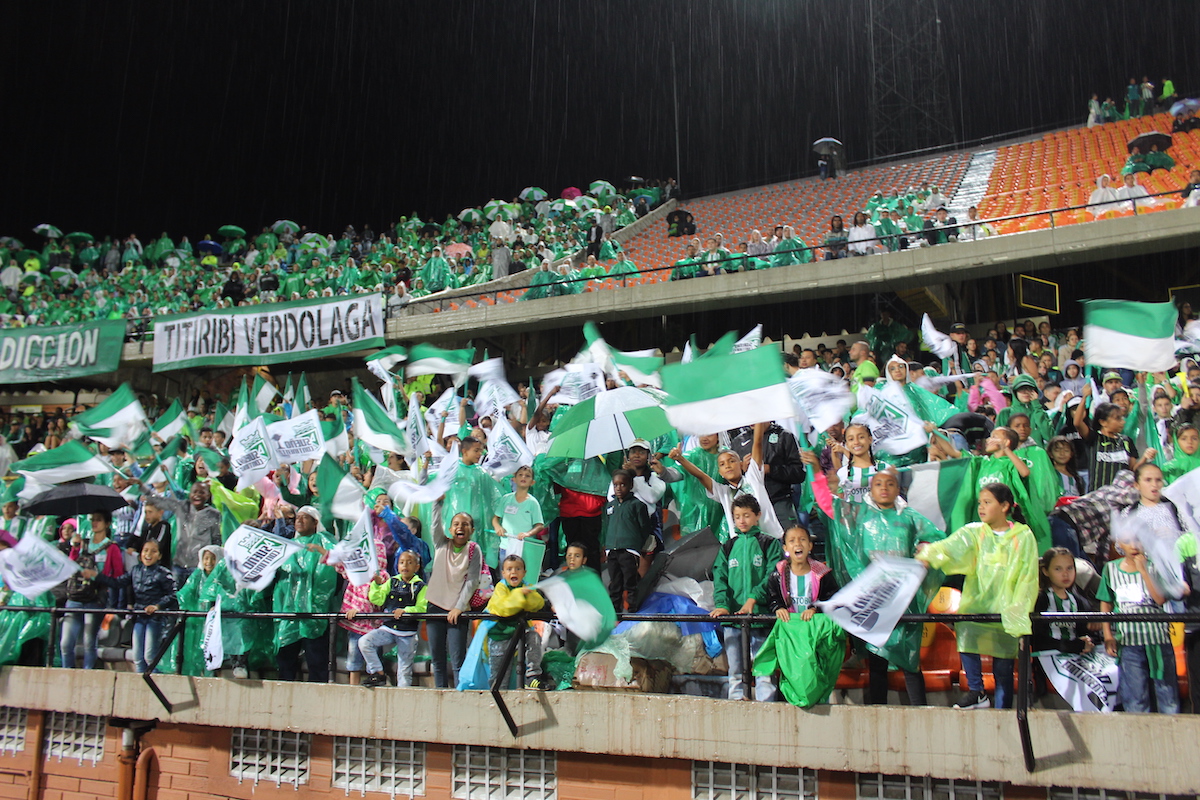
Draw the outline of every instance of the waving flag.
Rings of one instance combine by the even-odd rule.
[[[331,564],[343,564],[348,582],[355,587],[367,585],[379,572],[378,554],[375,545],[370,509],[363,509],[354,526],[345,539],[338,542],[327,554],[326,561]]]
[[[44,485],[52,485],[108,473],[112,471],[112,466],[95,455],[77,440],[70,440],[58,447],[37,454],[12,464],[10,468],[13,472],[26,476],[28,481]]]
[[[147,426],[148,422],[145,412],[129,384],[125,383],[98,405],[71,418],[68,426],[78,434],[87,436],[109,447],[127,446],[133,443]]]
[[[386,452],[403,453],[407,448],[405,435],[376,399],[356,379],[352,382],[353,428],[355,436],[368,444]]]
[[[1172,302],[1144,303],[1114,300],[1084,300],[1084,337],[1088,364],[1106,368],[1125,369],[1148,372],[1166,372],[1175,364],[1175,327],[1178,311]]]
[[[598,574],[589,569],[578,569],[564,572],[559,575],[540,582],[533,587],[539,590],[549,599],[556,615],[563,625],[581,640],[581,649],[593,649],[607,639],[616,625],[616,613],[612,602]]]
[[[188,421],[186,412],[180,400],[176,398],[168,408],[152,426],[152,431],[165,441],[179,433],[186,433]]]
[[[772,348],[758,348],[737,354],[699,358],[688,364],[671,364],[662,368],[663,388],[667,395],[665,407],[668,419],[683,434],[705,435],[717,430],[726,430],[794,416],[793,398],[787,384],[779,353]]]

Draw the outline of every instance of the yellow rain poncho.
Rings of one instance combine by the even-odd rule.
[[[1002,658],[1015,658],[1018,650],[1017,637],[1031,634],[1029,615],[1033,609],[1038,589],[1038,544],[1031,529],[1023,523],[1014,523],[1007,531],[997,532],[981,521],[963,526],[943,541],[930,543],[916,558],[947,574],[961,574],[966,576],[959,609],[962,614],[997,613],[1001,615],[1002,623],[955,622],[958,648],[960,652],[984,654]]]

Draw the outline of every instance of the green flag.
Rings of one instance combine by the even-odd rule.
[[[401,453],[406,452],[406,438],[404,433],[379,402],[355,379],[352,382],[353,428],[355,436],[365,442],[386,452]]]

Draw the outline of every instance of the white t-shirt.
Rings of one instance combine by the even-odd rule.
[[[719,478],[713,479],[712,489],[707,495],[723,507],[727,536],[731,536],[735,529],[732,514],[732,502],[738,495],[753,495],[758,501],[762,510],[758,525],[761,531],[777,539],[782,539],[783,530],[776,516],[768,493],[765,488],[762,467],[752,460],[739,486],[734,487],[722,482]]]

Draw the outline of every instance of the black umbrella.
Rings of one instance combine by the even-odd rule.
[[[1170,135],[1156,131],[1150,131],[1139,135],[1128,141],[1128,151],[1132,152],[1134,147],[1138,148],[1142,154],[1150,152],[1152,145],[1157,145],[1159,151],[1164,152],[1172,146],[1173,141]]]
[[[54,487],[38,495],[25,509],[25,513],[32,515],[76,516],[96,511],[112,511],[129,505],[126,499],[110,487],[96,484],[73,482]]]

